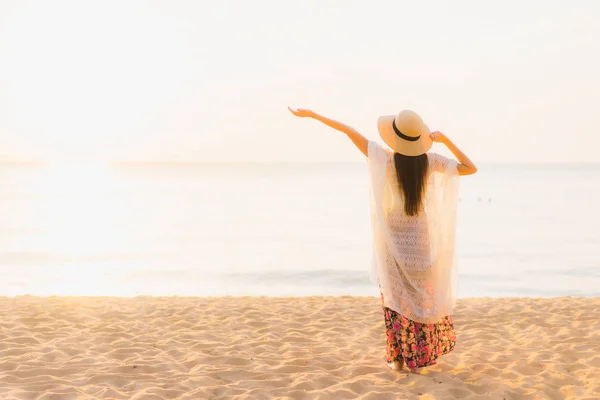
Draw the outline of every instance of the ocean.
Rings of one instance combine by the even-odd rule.
[[[215,296],[233,295],[272,296],[349,295],[378,296],[378,288],[369,281],[371,246],[366,164],[312,164],[131,164],[127,165],[73,164],[51,165],[0,165],[0,295],[77,295],[136,296],[140,295]],[[482,164],[478,174],[461,178],[457,241],[459,265],[459,297],[512,296],[544,297],[565,296],[600,296],[600,165],[520,165]]]

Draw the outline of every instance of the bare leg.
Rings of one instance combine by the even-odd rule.
[[[403,368],[404,363],[401,359],[401,361],[395,361],[387,364],[389,368],[395,371],[401,371]]]

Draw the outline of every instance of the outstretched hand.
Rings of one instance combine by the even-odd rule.
[[[288,110],[294,115],[298,117],[302,117],[302,118],[306,117],[310,117],[314,116],[314,112],[310,110],[306,109],[293,109],[288,106]]]

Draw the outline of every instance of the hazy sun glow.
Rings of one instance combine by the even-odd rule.
[[[26,266],[28,254],[32,257],[43,257],[46,264],[52,266],[49,270],[41,269],[38,273],[42,275],[50,273],[52,284],[34,289],[42,295],[84,295],[117,294],[109,276],[110,272],[120,267],[120,262],[101,256],[105,254],[123,255],[131,251],[130,245],[131,237],[120,228],[123,218],[127,218],[127,204],[115,202],[112,196],[116,191],[121,190],[120,183],[113,170],[107,164],[84,162],[65,162],[46,165],[42,168],[36,168],[30,178],[22,177],[30,196],[23,197],[26,201],[15,205],[10,216],[4,220],[4,226],[11,226],[12,221],[31,221],[36,228],[24,237],[17,236],[21,242],[12,244],[16,248],[23,248],[24,253],[18,260]],[[36,249],[32,254],[24,249]],[[43,283],[45,279],[39,278],[39,282]],[[26,225],[20,229],[27,229]]]
[[[42,203],[43,209],[33,209],[34,213],[39,213],[36,217],[42,227],[41,231],[48,234],[40,238],[48,253],[67,254],[85,258],[108,250],[118,253],[126,249],[126,238],[119,235],[118,221],[122,213],[118,204],[112,204],[110,197],[111,191],[116,190],[118,182],[114,178],[109,167],[101,164],[77,163],[64,163],[46,167],[39,177],[37,186],[32,186],[36,192],[52,194]]]
[[[538,1],[525,2],[510,1],[492,5],[470,0],[452,3],[440,1],[431,3],[384,1],[307,1],[300,7],[283,2],[230,0],[219,2],[185,1],[119,1],[85,2],[72,0],[40,1],[6,0],[0,4],[0,159],[143,160],[202,161],[211,160],[357,160],[356,154],[344,138],[312,123],[290,119],[285,106],[309,107],[350,124],[374,139],[376,116],[411,107],[421,112],[432,128],[446,131],[481,161],[597,161],[593,144],[600,144],[593,130],[600,124],[600,114],[594,109],[600,101],[599,54],[595,49],[600,39],[600,3],[591,1],[577,3]],[[402,24],[392,24],[389,15],[398,15]]]

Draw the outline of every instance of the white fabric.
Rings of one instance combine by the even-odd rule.
[[[403,196],[398,184],[392,150],[383,149],[377,142],[370,141],[368,147],[368,161],[371,189],[371,207],[374,247],[374,255],[371,279],[381,287],[385,306],[415,321],[427,323],[436,323],[447,314],[452,316],[457,294],[457,266],[455,254],[456,213],[458,196],[458,179],[457,162],[435,153],[427,153],[429,164],[423,210],[416,216],[405,215]]]

